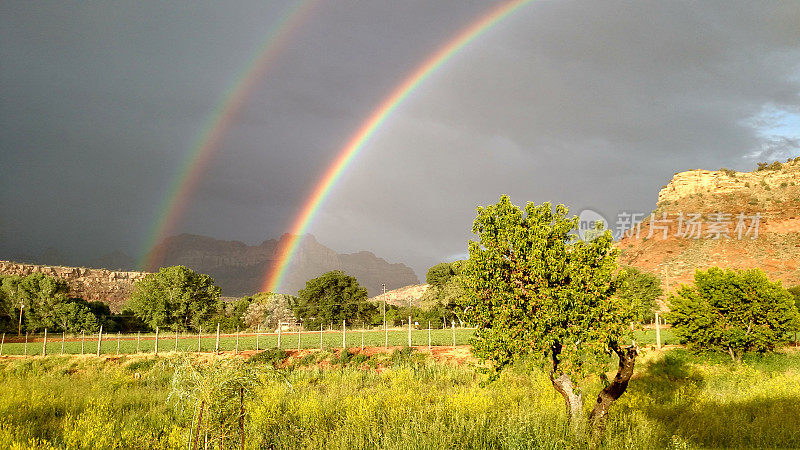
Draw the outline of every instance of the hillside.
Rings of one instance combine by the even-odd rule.
[[[634,234],[620,240],[617,247],[621,250],[620,263],[652,272],[661,277],[665,287],[674,290],[678,285],[692,280],[695,269],[716,266],[739,269],[762,268],[772,280],[782,280],[785,287],[800,284],[800,269],[797,264],[800,257],[800,159],[781,164],[776,163],[752,172],[740,172],[724,169],[718,171],[698,170],[676,173],[673,178],[659,193],[655,219],[647,218],[641,223],[638,236]]]
[[[387,304],[403,307],[411,305],[417,305],[419,301],[431,285],[425,284],[415,284],[392,290],[387,290],[385,297],[380,293],[370,298],[370,301],[379,303],[386,300]]]
[[[277,252],[289,235],[282,236],[280,240],[267,240],[258,245],[250,246],[238,241],[225,241],[197,235],[183,234],[166,239],[154,250],[163,256],[161,266],[184,265],[198,272],[209,274],[222,289],[225,296],[238,296],[252,294],[260,290],[265,276],[275,263]],[[372,296],[381,292],[381,286],[384,282],[388,289],[420,283],[412,268],[400,263],[390,263],[368,251],[349,254],[339,254],[318,242],[311,234],[303,236],[283,282],[282,293],[293,294],[305,286],[306,281],[332,270],[341,270],[355,277],[361,285],[366,287]]]

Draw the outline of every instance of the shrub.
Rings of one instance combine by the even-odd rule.
[[[711,268],[706,271],[698,270],[695,274],[695,286],[683,286],[669,300],[671,311],[666,318],[673,323],[676,335],[691,348],[726,351],[734,361],[740,361],[744,352],[754,351],[763,352],[770,351],[788,339],[788,332],[797,328],[798,314],[793,295],[781,286],[781,282],[770,282],[764,273],[757,269],[742,271],[723,270],[719,268]]]

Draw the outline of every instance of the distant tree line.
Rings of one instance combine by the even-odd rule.
[[[0,330],[6,332],[39,333],[46,329],[51,332],[59,332],[78,333],[82,331],[95,333],[102,325],[106,331],[134,331],[142,328],[142,323],[129,311],[124,311],[118,314],[112,314],[107,304],[99,301],[88,302],[82,298],[68,297],[68,287],[64,281],[44,274],[39,273],[26,276],[0,276]]]

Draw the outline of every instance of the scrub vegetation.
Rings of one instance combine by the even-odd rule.
[[[493,382],[484,385],[485,377],[477,374],[472,360],[456,364],[407,349],[370,355],[338,351],[305,352],[289,357],[282,351],[261,352],[256,357],[176,355],[158,358],[148,355],[99,358],[74,356],[0,359],[0,448],[188,448],[195,438],[201,448],[240,448],[239,415],[243,406],[245,448],[588,448],[592,443],[568,429],[563,400],[553,388],[543,361],[522,359]],[[629,390],[614,404],[600,448],[691,448],[704,447],[795,448],[800,446],[800,395],[795,388],[800,382],[800,352],[786,351],[760,356],[746,353],[740,365],[721,353],[695,354],[683,349],[660,351],[642,352]],[[236,381],[230,387],[211,384],[217,371]],[[597,391],[602,384],[598,377],[588,377],[583,384],[588,391]],[[207,400],[206,418],[198,421],[198,400]]]

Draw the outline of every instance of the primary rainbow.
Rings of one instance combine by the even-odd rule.
[[[223,138],[255,86],[257,86],[275,59],[281,54],[293,31],[299,28],[319,0],[305,0],[297,2],[282,15],[273,27],[253,59],[224,95],[207,121],[191,150],[185,157],[178,173],[173,179],[158,211],[157,219],[152,225],[138,265],[145,270],[154,270],[162,262],[163,253],[156,248],[157,243],[173,233],[188,204],[192,194],[196,189],[207,166],[215,152],[219,148]]]
[[[395,109],[426,79],[453,56],[486,31],[520,8],[534,0],[511,0],[503,3],[467,27],[443,46],[418,67],[378,106],[341,151],[318,183],[291,227],[291,231],[278,250],[276,262],[266,275],[261,290],[268,292],[276,292],[280,285],[295,251],[303,235],[333,186],[350,163],[363,147],[365,143]]]

